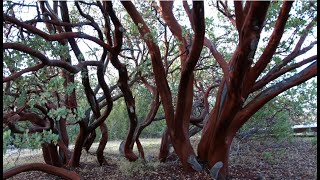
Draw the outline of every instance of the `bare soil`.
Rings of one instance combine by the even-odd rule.
[[[293,142],[283,141],[278,141],[272,138],[264,139],[260,138],[243,141],[235,139],[232,145],[231,150],[229,166],[230,175],[229,179],[236,180],[273,179],[277,180],[284,179],[288,179],[292,180],[299,179],[304,179],[308,180],[317,179],[317,146],[311,142],[311,138],[294,138]],[[83,151],[80,167],[72,169],[81,175],[84,179],[107,180],[123,180],[127,179],[140,180],[155,180],[159,179],[170,180],[184,179],[189,180],[201,180],[212,179],[207,171],[199,172],[184,172],[178,159],[172,158],[166,163],[160,163],[156,160],[160,143],[159,139],[145,141],[142,140],[147,160],[146,164],[141,161],[133,163],[129,163],[117,153],[117,148],[110,148],[111,142],[104,152],[109,165],[99,166],[95,156],[93,154],[94,151],[87,153]],[[34,171],[32,172],[23,172],[9,179],[11,180],[30,179],[46,180],[51,179],[62,179],[42,172]],[[21,157],[17,164],[35,162],[43,162],[41,155],[34,155],[27,157]],[[198,142],[198,138],[192,138],[193,145],[196,146]]]

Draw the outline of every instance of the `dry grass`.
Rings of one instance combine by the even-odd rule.
[[[7,154],[3,156],[3,165],[4,169],[5,169],[22,164],[33,162],[39,162],[44,163],[44,161],[41,154],[42,152],[41,150],[37,150],[26,149],[22,150],[16,151],[15,152],[8,155]],[[156,154],[159,152],[155,152],[160,148],[161,139],[146,139],[142,138],[140,140],[143,145],[144,149],[148,151],[151,154]],[[119,146],[121,142],[122,141],[109,141],[106,146],[105,151],[108,157],[108,155],[114,155],[118,156],[119,152]],[[96,150],[98,146],[98,143],[94,143],[88,153],[84,150],[82,151],[81,162],[91,162],[96,160],[96,157],[92,155]],[[134,147],[134,152],[138,154],[138,151],[135,145]],[[72,144],[69,149],[73,150],[74,146]]]

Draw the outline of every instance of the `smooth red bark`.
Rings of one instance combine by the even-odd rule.
[[[71,171],[61,168],[56,167],[51,165],[40,163],[31,163],[33,164],[28,164],[17,166],[14,167],[4,171],[3,174],[3,179],[7,179],[15,175],[23,172],[32,171],[42,171],[53,175],[58,176],[65,179],[74,180],[78,180],[83,179],[75,172]]]

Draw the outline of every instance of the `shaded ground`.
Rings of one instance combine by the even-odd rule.
[[[234,140],[231,150],[229,169],[230,171],[230,179],[288,179],[292,180],[297,179],[316,179],[317,169],[316,162],[317,152],[317,148],[314,142],[309,138],[295,138],[292,142],[284,141],[280,142],[272,138],[268,139],[252,139],[245,141]],[[106,179],[110,180],[121,179],[135,179],[139,180],[156,179],[163,179],[167,180],[180,179],[187,179],[191,180],[204,179],[211,179],[207,172],[184,172],[179,162],[173,158],[168,163],[160,163],[155,160],[157,156],[160,143],[160,139],[142,140],[146,155],[147,163],[140,161],[132,163],[127,162],[124,158],[119,156],[117,152],[119,142],[113,142],[109,143],[105,151],[109,165],[99,166],[95,156],[90,153],[83,152],[81,167],[73,169],[86,179],[94,179],[98,180]],[[61,179],[54,176],[36,171],[34,172],[27,172],[19,174],[9,179]],[[30,162],[43,162],[41,155],[34,155],[20,158],[15,164]],[[195,147],[198,142],[196,138],[191,140]]]

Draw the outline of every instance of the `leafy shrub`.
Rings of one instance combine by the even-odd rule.
[[[254,114],[248,122],[244,124],[240,131],[243,133],[248,132],[253,129],[257,129],[250,135],[260,135],[265,137],[270,135],[274,136],[278,140],[287,140],[291,141],[293,136],[292,125],[293,125],[291,120],[295,118],[295,115],[291,114],[294,108],[294,104],[289,104],[290,100],[285,96],[280,96],[269,102],[256,113]]]
[[[281,140],[287,139],[287,140],[291,141],[293,136],[293,131],[291,127],[292,126],[289,121],[285,118],[279,118],[271,128],[271,133],[275,135],[276,139]]]

